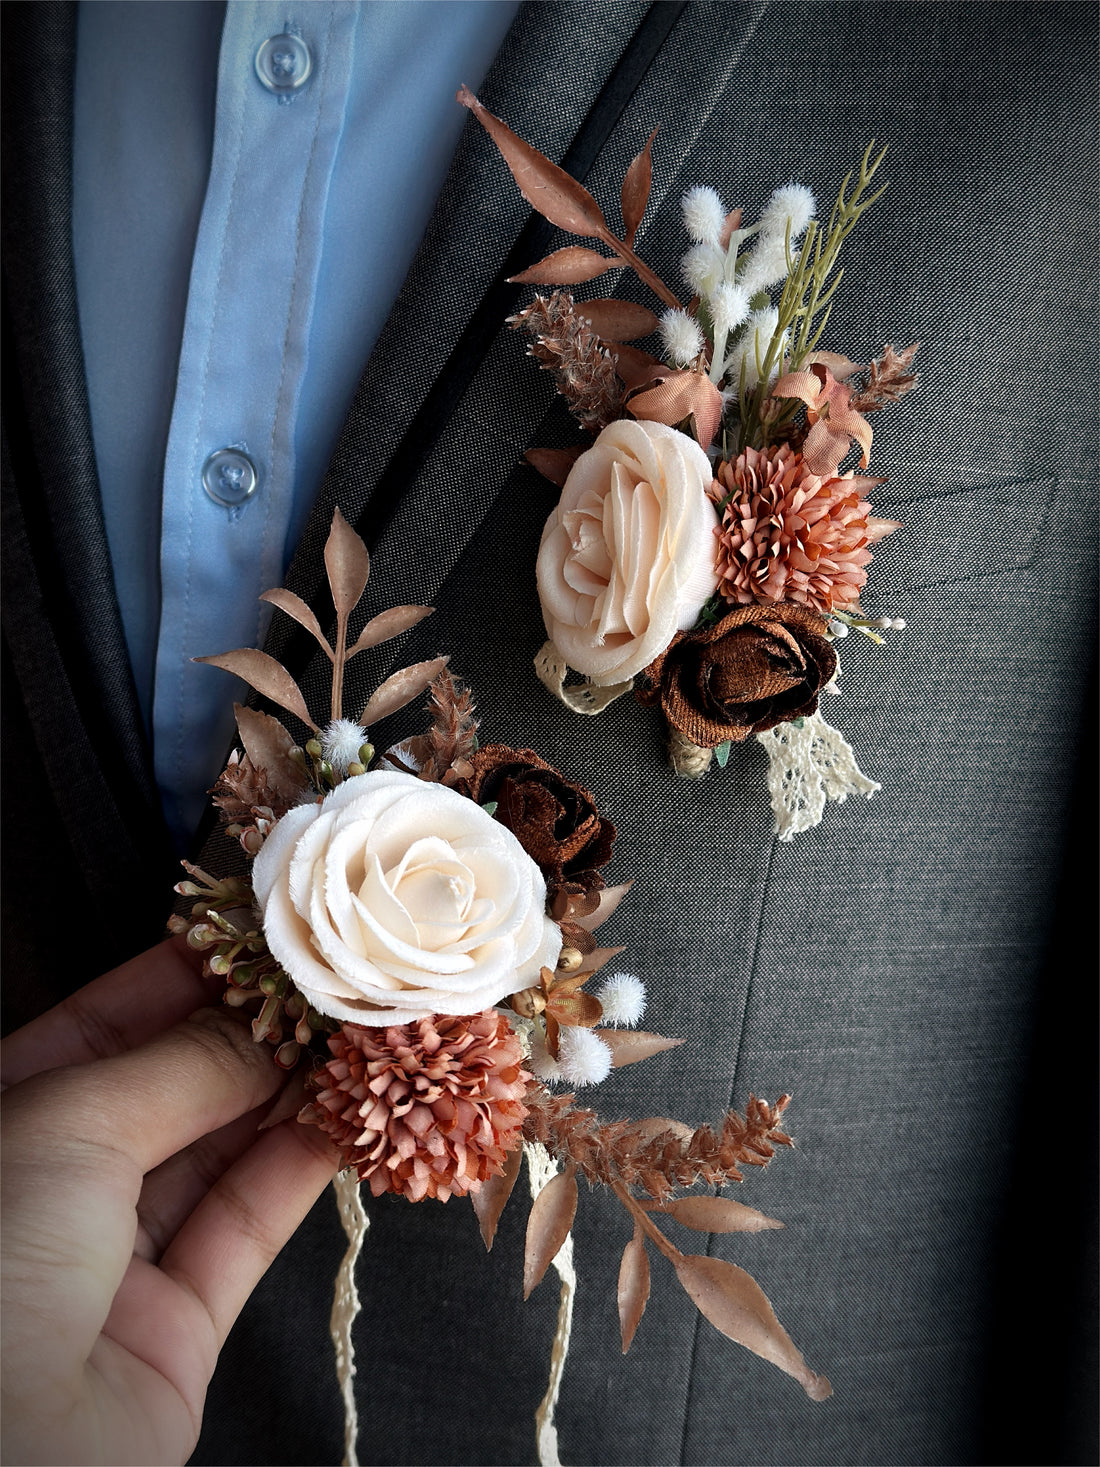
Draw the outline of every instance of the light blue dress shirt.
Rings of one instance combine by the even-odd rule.
[[[392,306],[433,208],[465,116],[452,98],[461,81],[479,84],[518,8],[507,0],[311,0],[290,5],[268,1],[84,0],[79,15],[75,109],[73,230],[80,317],[106,526],[126,635],[166,816],[181,845],[193,832],[232,735],[231,703],[244,687],[191,657],[260,643],[269,613],[256,597],[282,580],[365,363]]]

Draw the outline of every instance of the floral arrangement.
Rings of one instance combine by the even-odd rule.
[[[819,822],[827,800],[880,788],[858,770],[849,744],[818,712],[821,693],[839,693],[836,643],[855,629],[875,641],[904,622],[867,616],[859,605],[874,544],[900,526],[874,515],[869,497],[884,481],[867,473],[873,434],[869,417],[913,388],[915,344],[862,365],[820,345],[843,272],[837,263],[843,243],[884,189],[872,187],[885,151],[868,147],[856,175],[846,177],[826,224],[819,223],[811,190],[795,183],[779,188],[751,226],[709,186],[692,187],[682,198],[683,222],[691,243],[681,263],[691,298],[684,304],[636,252],[636,236],[650,196],[653,134],[626,171],[621,190],[622,238],[614,234],[597,202],[583,186],[520,138],[463,87],[457,97],[489,132],[525,198],[556,228],[605,246],[566,245],[511,279],[555,288],[509,319],[532,337],[529,353],[549,372],[589,439],[569,450],[529,450],[527,459],[563,491],[545,527],[537,562],[537,582],[548,639],[535,660],[540,680],[573,711],[596,715],[632,687],[639,702],[660,708],[668,724],[671,766],[681,775],[701,779],[713,759],[724,767],[734,744],[756,734],[769,753],[769,784],[780,840]],[[610,297],[577,302],[569,289],[624,267],[631,268],[664,309]],[[647,336],[659,340],[660,357],[629,344]],[[858,468],[841,467],[858,450]]]
[[[226,983],[225,1002],[251,1013],[253,1034],[291,1075],[281,1112],[322,1128],[340,1150],[348,1207],[358,1207],[357,1183],[413,1201],[471,1196],[488,1248],[527,1151],[535,1194],[527,1230],[524,1289],[529,1294],[563,1250],[578,1202],[577,1174],[614,1192],[630,1223],[617,1290],[623,1349],[630,1345],[649,1294],[647,1243],[666,1257],[693,1303],[719,1330],[792,1374],[817,1401],[832,1388],[808,1367],[753,1278],[729,1261],[681,1252],[657,1220],[707,1232],[755,1231],[781,1224],[729,1198],[690,1192],[695,1186],[722,1187],[791,1143],[780,1127],[788,1096],[771,1105],[750,1096],[744,1115],[731,1111],[712,1129],[659,1118],[605,1123],[568,1089],[597,1084],[614,1067],[641,1061],[681,1042],[637,1029],[645,998],[642,980],[624,971],[603,975],[624,949],[600,945],[596,932],[614,916],[630,884],[606,885],[617,830],[587,791],[531,750],[479,744],[473,700],[440,657],[402,669],[382,682],[355,719],[344,717],[345,671],[352,657],[414,626],[431,608],[403,606],[376,614],[353,639],[348,628],[369,579],[367,549],[337,510],[324,556],[337,620],[332,644],[305,603],[284,589],[263,598],[310,629],[333,666],[328,723],[316,723],[298,686],[277,660],[250,648],[199,659],[239,675],[310,733],[302,743],[276,716],[236,705],[240,743],[212,792],[226,832],[251,860],[250,877],[210,875],[194,865],[176,890],[193,904],[171,924]],[[380,753],[370,744],[370,727],[428,692],[430,718],[426,731]],[[336,1341],[346,1383],[352,1353],[347,1312]]]

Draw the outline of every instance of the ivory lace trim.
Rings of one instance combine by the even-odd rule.
[[[860,794],[869,798],[882,787],[859,770],[851,747],[837,730],[829,725],[818,711],[801,720],[801,728],[789,721],[756,736],[769,755],[768,785],[776,821],[776,834],[780,841],[789,842],[796,835],[820,823],[827,801],[843,802],[849,794]]]
[[[358,1418],[354,1386],[355,1370],[352,1325],[362,1306],[355,1281],[355,1269],[369,1225],[369,1220],[362,1204],[357,1176],[352,1168],[339,1172],[333,1182],[340,1218],[349,1243],[337,1274],[333,1307],[330,1316],[330,1332],[335,1348],[337,1374],[344,1408],[345,1428],[345,1450],[342,1467],[358,1467],[357,1446]]]
[[[566,688],[565,681],[570,669],[553,642],[547,640],[534,660],[537,675],[546,688],[573,712],[592,715],[600,713],[619,697],[632,690],[633,680],[605,686],[597,685],[585,679]]]
[[[553,1260],[553,1265],[562,1281],[556,1331],[552,1346],[548,1388],[536,1412],[536,1438],[540,1467],[561,1467],[554,1415],[560,1392],[561,1381],[570,1341],[574,1298],[577,1280],[573,1259],[573,1240],[570,1232]],[[524,1142],[531,1196],[533,1201],[559,1169],[542,1144]]]

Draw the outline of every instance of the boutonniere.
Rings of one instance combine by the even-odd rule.
[[[884,480],[869,473],[873,413],[904,396],[917,382],[911,370],[916,344],[862,365],[821,344],[841,278],[841,246],[884,190],[874,182],[885,151],[869,146],[857,170],[844,180],[827,221],[819,221],[812,192],[797,183],[778,188],[752,224],[708,186],[691,187],[681,201],[688,246],[680,268],[691,299],[682,300],[637,253],[636,236],[650,196],[652,136],[629,166],[621,189],[621,237],[586,188],[511,131],[464,87],[457,96],[491,135],[526,200],[565,233],[599,243],[561,247],[511,279],[552,288],[510,319],[590,437],[570,450],[531,449],[527,459],[563,491],[543,533],[535,576],[548,638],[535,660],[538,677],[576,713],[597,714],[629,690],[667,721],[671,767],[684,777],[701,778],[713,762],[725,767],[732,747],[755,734],[769,754],[768,782],[780,840],[820,822],[826,803],[880,788],[857,768],[852,748],[819,711],[821,695],[840,693],[837,643],[854,630],[876,642],[903,621],[866,615],[860,603],[874,544],[900,526],[873,513],[871,497]],[[571,288],[624,268],[631,269],[661,309],[623,298],[575,299]],[[630,344],[646,337],[659,344],[659,356]]]
[[[538,1416],[540,1450],[547,1461],[573,1306],[572,1228],[580,1177],[609,1189],[622,1205],[626,1226],[617,1300],[624,1352],[629,1347],[649,1296],[649,1248],[665,1257],[691,1301],[716,1328],[794,1376],[815,1401],[830,1395],[829,1382],[808,1367],[755,1280],[732,1262],[682,1251],[665,1227],[707,1232],[754,1232],[781,1224],[736,1200],[691,1189],[723,1187],[791,1143],[781,1126],[788,1096],[771,1105],[750,1095],[746,1109],[698,1127],[663,1118],[607,1122],[575,1097],[617,1067],[648,1059],[682,1042],[637,1028],[645,1007],[644,982],[617,965],[624,947],[602,945],[602,929],[616,918],[630,884],[606,884],[617,832],[591,793],[534,751],[478,741],[474,703],[440,656],[393,673],[348,717],[348,664],[362,652],[414,626],[431,608],[404,606],[379,612],[360,626],[358,608],[371,570],[366,548],[337,510],[324,555],[337,623],[331,644],[310,609],[286,589],[263,597],[309,629],[332,664],[331,702],[323,721],[279,662],[247,648],[199,659],[241,676],[294,722],[237,705],[239,744],[212,792],[225,831],[251,862],[249,875],[218,876],[192,865],[177,891],[193,904],[171,924],[226,982],[225,1002],[251,1013],[254,1039],[269,1046],[291,1080],[277,1112],[323,1129],[339,1149],[344,1169],[336,1184],[349,1244],[338,1282],[332,1327],[347,1415],[348,1461],[355,1462],[352,1324],[358,1308],[353,1272],[367,1226],[358,1184],[416,1202],[470,1197],[487,1248],[526,1157],[533,1200],[527,1230],[523,1288],[529,1295],[553,1264],[562,1288],[550,1384]],[[383,751],[371,743],[372,727],[428,693],[428,728]]]

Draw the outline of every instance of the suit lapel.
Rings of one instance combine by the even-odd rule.
[[[150,848],[162,840],[163,828],[121,624],[102,517],[83,368],[70,238],[72,97],[76,31],[75,4],[4,7],[4,281],[6,329],[5,632],[47,777],[59,779],[59,808],[73,816],[68,830],[92,891],[118,883],[120,872],[136,865],[148,870]],[[87,832],[94,829],[94,849],[85,850]]]
[[[432,599],[522,453],[524,422],[545,410],[532,403],[525,370],[516,382],[494,383],[490,422],[481,402],[507,316],[520,292],[505,279],[548,248],[552,232],[528,207],[505,174],[496,148],[472,119],[464,132],[430,226],[386,327],[365,370],[328,474],[292,564],[287,583],[313,604],[323,623],[332,618],[320,566],[333,509],[338,505],[377,553],[370,603]],[[617,0],[582,18],[575,7],[525,4],[481,90],[486,104],[580,177],[588,174],[629,99],[685,7],[679,4],[647,6],[634,0]],[[267,648],[300,675],[313,645],[285,624],[273,626]],[[581,74],[560,82],[565,57],[579,60]],[[527,419],[512,410],[527,399]]]
[[[431,603],[547,417],[547,395],[503,323],[523,292],[505,280],[554,246],[554,231],[522,201],[488,135],[471,119],[463,135],[433,219],[386,328],[365,370],[328,474],[292,564],[287,583],[310,601],[323,624],[332,616],[320,566],[333,510],[338,504],[376,553],[370,607],[412,601]],[[667,3],[648,6],[622,0],[595,8],[580,35],[576,8],[537,4],[524,5],[481,92],[487,106],[612,204],[625,168],[657,121],[662,129],[649,220],[679,181],[679,164],[697,141],[769,2],[743,5],[720,47],[699,42],[714,20],[709,7]],[[322,697],[329,669],[308,638],[277,617],[266,647],[295,671],[310,698]],[[664,272],[676,281],[679,228],[665,231]],[[682,67],[692,74],[695,103],[683,109]],[[373,674],[383,677],[398,654],[386,648]]]

